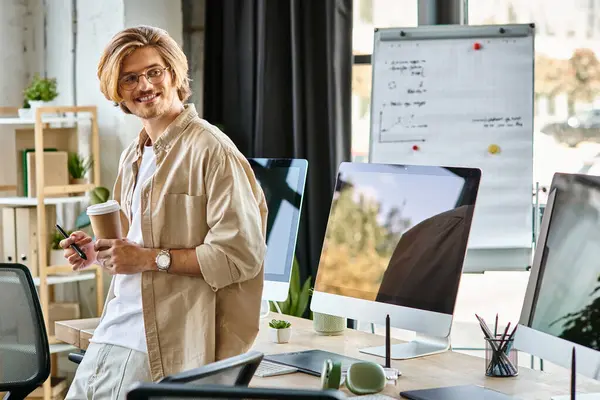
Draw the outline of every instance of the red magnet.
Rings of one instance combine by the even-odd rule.
[[[478,50],[481,49],[481,44],[479,42],[475,42],[473,46],[474,50]]]
[[[413,145],[412,148],[414,151],[420,150],[419,149],[418,145]]]

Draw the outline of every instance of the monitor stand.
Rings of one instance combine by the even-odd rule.
[[[260,317],[260,319],[263,319],[269,316],[270,312],[270,302],[267,300],[263,299],[261,302]]]
[[[583,393],[577,392],[575,398],[579,400],[581,399],[584,400],[599,400],[600,398],[600,393]],[[570,400],[572,396],[568,395],[557,395],[559,396],[555,396],[551,397],[551,400]]]
[[[422,335],[423,334],[417,334],[414,340],[408,343],[390,345],[390,358],[396,360],[400,360],[420,357],[444,352],[450,348],[450,341],[449,337],[438,337]],[[385,358],[386,354],[386,347],[384,346],[371,347],[367,348],[359,349],[360,352]]]

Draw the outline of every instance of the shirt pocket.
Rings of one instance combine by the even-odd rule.
[[[160,232],[160,240],[161,246],[171,248],[192,248],[202,244],[208,230],[206,219],[206,195],[195,196],[184,194],[165,194],[164,199],[163,223]]]

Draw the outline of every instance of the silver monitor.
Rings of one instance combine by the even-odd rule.
[[[274,301],[285,301],[288,296],[291,274],[298,234],[308,164],[307,160],[301,159],[266,158],[250,158],[249,162],[265,194],[268,208],[267,235],[267,252],[265,258],[263,300]]]
[[[554,175],[543,217],[519,324],[515,336],[514,348],[566,368],[570,368],[572,349],[576,348],[577,372],[597,380],[600,370],[600,176],[558,173]]]
[[[413,342],[392,346],[391,359],[407,359],[448,350],[453,313],[463,266],[481,174],[479,169],[429,166],[351,163],[342,163],[339,169],[311,304],[311,310],[377,324],[385,324],[386,315],[390,315],[390,326],[414,331],[418,334]],[[365,353],[384,356],[384,346],[360,350]]]

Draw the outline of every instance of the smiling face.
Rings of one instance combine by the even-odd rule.
[[[158,51],[152,47],[143,47],[137,49],[123,59],[119,79],[119,90],[124,104],[131,113],[143,119],[156,119],[168,113],[174,104],[174,100],[178,100],[177,89],[174,84],[170,70]],[[135,84],[137,74],[137,85]]]

